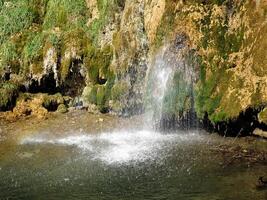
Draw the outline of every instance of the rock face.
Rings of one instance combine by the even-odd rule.
[[[144,112],[147,85],[149,70],[157,58],[160,49],[167,47],[171,50],[179,47],[177,40],[182,34],[185,38],[183,51],[173,51],[173,57],[177,56],[177,60],[186,62],[186,70],[194,69],[196,77],[193,84],[185,84],[183,90],[190,86],[192,101],[185,98],[176,98],[176,108],[165,111],[164,115],[181,119],[181,112],[185,117],[188,105],[187,101],[193,103],[190,107],[191,112],[195,113],[204,126],[224,134],[247,134],[257,128],[266,129],[265,113],[267,102],[267,28],[266,24],[267,12],[267,1],[205,0],[207,1],[195,0],[181,1],[173,0],[80,0],[75,1],[63,0],[34,1],[22,0],[9,1],[1,0],[0,8],[0,111],[12,110],[16,105],[19,93],[45,93],[54,94],[58,92],[82,100],[82,104],[95,112],[110,112],[121,115],[130,115]],[[175,96],[176,92],[184,83],[180,77],[170,93]]]

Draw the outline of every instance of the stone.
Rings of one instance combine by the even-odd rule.
[[[253,135],[262,137],[267,139],[267,131],[264,131],[260,129],[256,128],[253,132]]]
[[[100,113],[97,106],[94,104],[88,104],[88,108],[87,108],[89,113],[94,114],[99,114]]]
[[[65,113],[69,111],[68,110],[67,108],[64,104],[60,104],[57,109],[57,112],[61,113]]]

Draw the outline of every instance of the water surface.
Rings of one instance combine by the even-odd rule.
[[[256,191],[255,184],[257,177],[267,172],[267,165],[255,165],[248,167],[246,163],[234,164],[226,167],[222,165],[223,157],[209,150],[211,146],[235,141],[231,139],[225,139],[207,134],[201,131],[176,132],[165,134],[143,129],[138,126],[132,126],[133,119],[129,119],[131,126],[127,126],[127,120],[105,118],[98,121],[93,117],[89,123],[87,118],[72,116],[65,119],[64,123],[58,124],[63,119],[54,119],[35,124],[30,121],[22,122],[26,125],[20,129],[3,127],[2,136],[0,142],[0,199],[90,199],[94,200],[105,199],[146,199],[217,200],[249,200],[254,199],[263,200],[267,199],[267,191]],[[107,121],[114,123],[107,125]],[[31,124],[31,128],[25,126]]]

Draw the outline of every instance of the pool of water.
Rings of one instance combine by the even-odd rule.
[[[122,200],[126,199],[135,200],[151,199],[196,200],[250,200],[254,199],[261,200],[267,200],[267,190],[258,190],[254,187],[258,177],[267,172],[267,165],[256,165],[249,167],[244,163],[235,164],[226,167],[221,164],[223,158],[210,150],[210,146],[226,142],[223,138],[214,137],[200,131],[177,132],[165,134],[143,129],[131,127],[125,128],[113,128],[109,130],[94,131],[83,128],[72,127],[69,123],[65,123],[61,128],[50,121],[50,125],[45,124],[37,126],[43,128],[36,128],[28,130],[23,129],[23,135],[17,138],[15,130],[13,136],[4,136],[0,141],[0,199],[83,199],[98,200],[107,199]]]

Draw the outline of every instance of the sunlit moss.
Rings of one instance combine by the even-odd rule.
[[[119,100],[117,101],[121,100],[122,97],[126,95],[129,90],[129,88],[128,83],[124,81],[119,81],[121,82],[117,82],[112,88],[111,93],[111,99],[114,100]]]
[[[47,11],[45,15],[43,26],[46,29],[50,29],[55,27],[59,27],[62,29],[68,28],[71,26],[75,25],[79,26],[86,23],[87,9],[85,0],[79,0],[75,1],[69,0],[49,0],[47,6]]]
[[[258,117],[260,122],[267,124],[267,108],[266,108],[261,112],[260,112]]]
[[[11,1],[7,3],[6,2],[4,5],[2,1],[3,6],[1,6],[0,15],[0,44],[4,41],[11,35],[19,32],[30,27],[31,26],[34,19],[34,14],[32,10],[31,10],[27,0],[14,0],[16,1]]]

